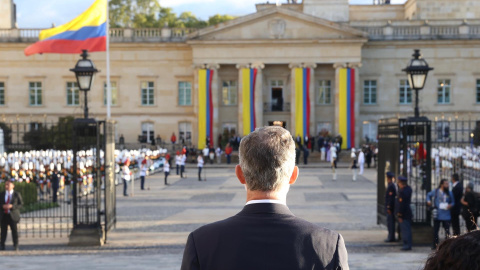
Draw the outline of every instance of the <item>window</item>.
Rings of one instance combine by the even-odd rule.
[[[29,82],[29,95],[30,105],[33,106],[41,106],[42,104],[42,82]]]
[[[480,103],[480,78],[478,81],[477,79],[476,92],[476,102],[479,103]]]
[[[154,105],[154,82],[142,82],[141,85],[142,105]]]
[[[363,130],[362,128],[363,133],[362,136],[366,143],[375,142],[377,141],[377,122],[365,121],[363,123]]]
[[[41,124],[43,123],[35,122],[30,122],[30,131],[36,131],[41,130],[43,125]]]
[[[327,104],[331,104],[331,81],[329,80],[320,80],[318,85],[317,92],[317,104],[323,105]]]
[[[236,105],[237,103],[237,81],[230,80],[232,81],[223,81],[222,94],[222,101],[223,105]]]
[[[0,82],[0,106],[5,105],[5,87],[4,82]]]
[[[409,85],[408,80],[402,79],[404,80],[400,80],[399,97],[399,103],[402,104],[411,104],[412,102],[412,91]]]
[[[284,84],[283,80],[271,80],[271,87],[283,87],[284,85]]]
[[[143,142],[150,143],[155,140],[154,133],[154,124],[150,122],[146,123],[142,123],[142,139],[139,141]]]
[[[178,104],[182,106],[192,105],[191,96],[191,82],[182,81],[178,83]]]
[[[442,80],[438,80],[438,86],[437,90],[438,104],[449,104],[451,100],[451,81],[448,79],[440,79]]]
[[[67,106],[75,106],[80,104],[79,99],[79,91],[78,84],[75,82],[67,82],[66,86],[67,96]]]
[[[377,102],[377,81],[375,80],[365,80],[364,83],[364,104],[376,104]]]
[[[179,142],[183,144],[187,143],[187,144],[191,143],[192,135],[192,130],[191,123],[189,122],[180,122],[179,125]]]
[[[113,82],[110,82],[111,90],[111,105],[118,105],[118,91],[117,84],[115,81],[111,81]],[[107,85],[105,81],[104,84],[104,105],[107,105]]]
[[[451,138],[450,131],[450,122],[448,121],[437,121],[436,124],[435,130],[436,136],[433,137],[435,137],[437,141],[450,141],[450,136]]]

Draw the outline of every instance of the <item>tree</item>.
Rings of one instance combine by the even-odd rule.
[[[235,17],[228,15],[218,15],[211,16],[207,22],[198,18],[191,12],[184,12],[178,17],[171,8],[161,7],[158,0],[109,0],[110,18],[110,27],[115,28],[160,28],[166,26],[173,28],[202,28],[234,19]]]
[[[223,15],[217,14],[215,15],[210,17],[208,21],[208,25],[210,26],[225,22],[231,20],[235,19],[235,17],[230,15]]]

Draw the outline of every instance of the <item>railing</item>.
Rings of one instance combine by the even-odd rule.
[[[263,104],[263,108],[264,112],[290,112],[291,108],[290,103],[278,103],[280,102],[274,103],[270,102],[266,102]]]
[[[367,33],[370,40],[396,40],[447,39],[480,39],[480,21],[477,20],[465,22],[456,20],[458,21],[431,21],[427,22],[417,21],[406,21],[384,22],[382,26],[381,22],[350,22],[350,26]]]
[[[406,27],[398,27],[393,29],[393,35],[409,36],[416,35],[420,35],[420,28],[418,27],[413,27],[410,26]]]
[[[199,29],[187,28],[140,28],[136,29],[128,28],[111,28],[109,32],[110,33],[111,41],[115,43],[122,42],[154,42],[185,41],[188,35],[198,30]],[[33,42],[37,41],[40,33],[43,29],[0,29],[0,42],[16,41],[17,42]]]
[[[431,27],[431,34],[434,35],[451,35],[451,36],[460,34],[459,33],[459,27],[451,26],[435,26]]]

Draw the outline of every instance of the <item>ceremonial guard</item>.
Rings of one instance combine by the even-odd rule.
[[[387,179],[387,187],[385,195],[385,204],[387,221],[388,235],[387,240],[386,238],[385,242],[395,242],[395,218],[394,214],[395,208],[395,201],[397,193],[397,191],[395,185],[395,176],[392,172],[388,172],[386,173]]]
[[[411,231],[412,213],[410,206],[412,193],[412,189],[409,185],[408,187],[407,178],[403,176],[399,176],[398,179],[399,180],[398,185],[399,188],[396,203],[396,211],[395,211],[398,221],[400,225],[403,243],[401,250],[403,251],[407,251],[412,249],[412,235]]]

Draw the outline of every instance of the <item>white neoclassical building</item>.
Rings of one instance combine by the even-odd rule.
[[[118,121],[117,130],[118,136],[123,134],[126,142],[135,142],[140,135],[147,135],[149,141],[158,135],[168,141],[173,131],[179,137],[196,144],[199,130],[199,68],[212,69],[212,128],[215,145],[220,134],[242,134],[244,129],[244,104],[242,68],[255,68],[257,72],[254,89],[255,125],[268,125],[280,120],[295,136],[298,104],[295,70],[300,67],[309,69],[308,91],[309,97],[307,133],[314,135],[323,130],[336,134],[341,132],[342,111],[341,100],[342,70],[346,68],[356,70],[350,82],[354,101],[350,111],[356,120],[352,125],[352,134],[357,145],[367,138],[375,139],[378,118],[413,115],[413,94],[402,70],[408,64],[414,49],[419,49],[434,71],[429,74],[425,89],[420,94],[420,113],[429,117],[458,118],[476,118],[480,110],[480,0],[409,0],[403,5],[380,4],[366,5],[350,5],[348,0],[303,0],[303,3],[257,4],[255,13],[200,30],[166,28],[158,29],[111,29],[112,118]],[[68,115],[81,116],[83,100],[75,86],[74,74],[69,71],[76,63],[78,55],[49,54],[26,57],[23,52],[26,47],[37,40],[39,29],[19,29],[15,27],[15,8],[12,0],[0,0],[0,121],[9,122],[20,121],[38,123]],[[91,58],[101,70],[89,95],[90,114],[99,119],[106,118],[105,81],[105,53],[92,53]]]

